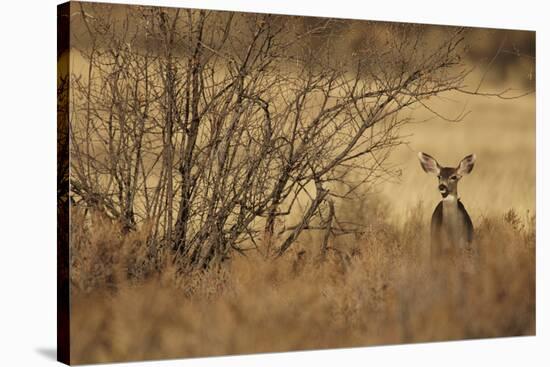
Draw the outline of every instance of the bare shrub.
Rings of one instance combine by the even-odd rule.
[[[323,250],[337,235],[363,231],[354,224],[340,222],[341,201],[357,199],[381,180],[399,173],[385,163],[391,150],[401,143],[398,129],[410,120],[409,113],[416,106],[432,111],[427,100],[448,91],[464,91],[462,83],[470,70],[462,64],[463,28],[441,27],[440,37],[430,37],[427,28],[413,25],[346,22],[336,20],[257,14],[243,14],[150,7],[119,8],[103,4],[79,4],[79,17],[75,18],[73,49],[78,52],[81,68],[71,76],[71,194],[77,204],[103,213],[121,223],[122,232],[134,231],[145,222],[151,225],[149,240],[157,248],[173,248],[173,261],[182,268],[205,267],[239,253],[258,251],[268,258],[284,255],[305,231],[323,231]],[[363,39],[357,41],[354,54],[337,57],[341,35],[360,25],[369,30]]]

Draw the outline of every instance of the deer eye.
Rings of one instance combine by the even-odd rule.
[[[441,175],[438,175],[437,178],[440,179],[441,179]]]
[[[457,176],[455,175],[454,175],[450,177],[452,181],[453,180],[457,180]]]

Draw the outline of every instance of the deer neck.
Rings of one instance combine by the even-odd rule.
[[[457,193],[449,193],[446,198],[442,198],[443,205],[448,207],[457,206],[458,204],[458,197]]]
[[[443,212],[445,217],[451,217],[451,218],[458,213],[458,197],[456,193],[452,194],[450,194],[446,197],[442,199],[443,208]]]
[[[442,207],[443,225],[447,228],[448,234],[451,238],[455,238],[460,232],[460,217],[458,205],[458,197],[455,192],[454,194],[449,194],[446,198],[442,199]]]

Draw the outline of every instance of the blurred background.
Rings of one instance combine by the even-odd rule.
[[[535,32],[529,31],[481,28],[466,28],[464,39],[464,60],[472,71],[464,83],[465,89],[491,94],[505,93],[503,98],[492,96],[471,96],[454,92],[445,93],[430,100],[429,109],[421,107],[408,112],[414,122],[403,127],[401,133],[406,144],[398,147],[393,151],[388,161],[391,166],[400,170],[400,176],[382,183],[373,191],[389,203],[390,217],[400,222],[408,211],[420,204],[428,215],[440,198],[435,177],[426,174],[420,167],[417,157],[419,150],[435,157],[442,166],[456,166],[463,157],[474,152],[477,156],[476,166],[470,176],[464,178],[459,185],[459,194],[475,222],[483,216],[495,215],[514,207],[524,219],[535,213],[535,62],[536,58],[535,41]],[[384,49],[385,40],[392,38],[390,23],[352,21],[352,25],[343,32],[340,56],[352,55],[365,39],[375,39],[380,50]],[[426,25],[410,25],[425,33],[424,37],[435,41],[445,35],[446,27]]]

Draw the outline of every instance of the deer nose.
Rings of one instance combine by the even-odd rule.
[[[440,184],[438,187],[438,188],[440,191],[444,191],[448,189],[447,188],[444,184]]]

